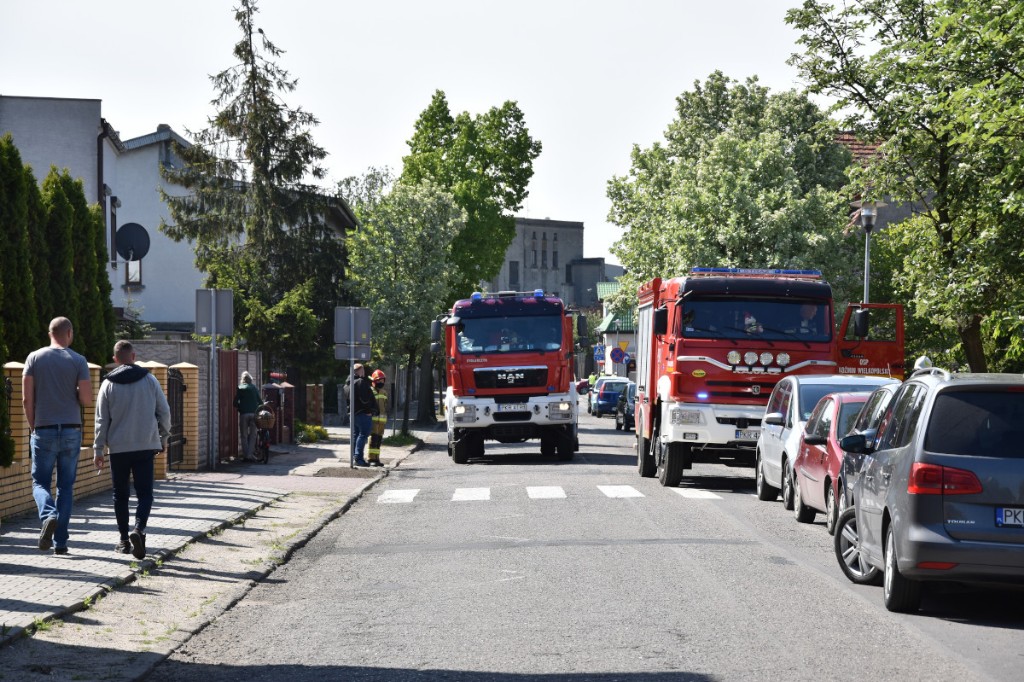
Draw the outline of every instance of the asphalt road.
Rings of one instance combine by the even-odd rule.
[[[704,463],[675,490],[636,475],[632,432],[615,432],[612,419],[583,416],[580,454],[570,463],[541,459],[537,444],[504,446],[488,443],[488,457],[459,467],[446,456],[442,436],[410,458],[240,602],[164,662],[148,679],[261,680],[626,680],[726,679],[849,680],[878,679],[1019,680],[1023,666],[1024,592],[951,589],[927,596],[920,615],[896,615],[884,610],[880,588],[850,585],[836,564],[823,523],[799,524],[779,504],[757,501],[751,469]]]

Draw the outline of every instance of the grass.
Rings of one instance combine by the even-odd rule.
[[[404,434],[398,433],[383,439],[382,444],[389,446],[406,446],[418,443],[421,440],[410,434]]]

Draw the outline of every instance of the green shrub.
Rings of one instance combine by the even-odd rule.
[[[296,419],[295,426],[296,441],[300,443],[312,443],[320,441],[324,441],[329,439],[326,429],[322,426],[306,424]]]

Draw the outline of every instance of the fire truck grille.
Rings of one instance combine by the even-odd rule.
[[[756,426],[760,424],[760,420],[753,420],[745,418],[723,417],[716,417],[716,421],[720,424],[730,425],[734,426],[738,429],[746,429],[752,426]]]
[[[491,369],[474,369],[474,378],[477,388],[487,389],[502,388],[523,388],[542,387],[547,385],[547,368],[499,368]]]

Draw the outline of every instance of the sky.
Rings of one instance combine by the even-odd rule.
[[[784,23],[785,12],[800,0],[363,0],[260,0],[256,23],[284,53],[277,62],[300,82],[285,100],[320,119],[312,136],[327,152],[328,184],[385,165],[399,172],[415,122],[437,89],[445,91],[453,115],[465,111],[478,115],[511,99],[519,104],[531,136],[543,144],[520,216],[584,222],[584,255],[619,263],[610,250],[622,229],[608,222],[607,181],[629,172],[631,148],[659,142],[675,113],[675,98],[717,69],[738,81],[754,75],[773,92],[802,87],[787,59],[797,50],[797,33]],[[0,1],[0,95],[101,99],[103,115],[125,140],[152,132],[163,122],[182,134],[205,128],[215,94],[209,76],[233,65],[232,48],[241,36],[230,0],[100,0]]]

